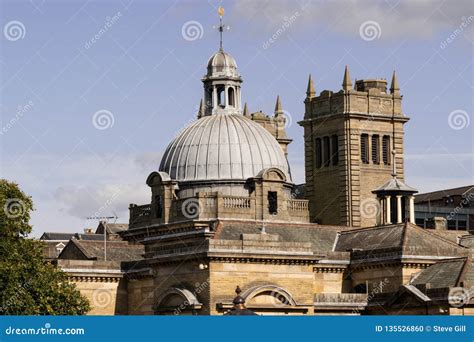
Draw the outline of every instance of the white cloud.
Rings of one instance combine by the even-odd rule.
[[[249,0],[236,1],[235,9],[237,17],[241,16],[249,18],[250,22],[264,30],[266,34],[272,33],[297,11],[300,14],[292,25],[292,29],[310,30],[314,35],[323,34],[325,30],[338,32],[358,37],[361,24],[367,21],[376,21],[381,27],[381,39],[389,39],[395,37],[410,38],[408,37],[423,38],[430,37],[442,30],[453,31],[467,18],[474,15],[474,11],[471,0],[460,0],[453,2],[438,0],[422,0],[378,1],[374,0],[342,1],[312,1],[306,0],[300,1],[274,0],[265,2]],[[471,22],[466,29],[473,30],[474,23]]]
[[[100,155],[80,153],[71,158],[65,158],[59,155],[25,155],[14,163],[10,163],[2,176],[9,180],[17,182],[26,193],[32,196],[36,210],[32,214],[35,236],[39,236],[45,231],[81,232],[86,225],[96,226],[96,222],[86,221],[87,216],[104,216],[119,215],[119,222],[128,222],[128,207],[130,203],[144,204],[150,201],[150,190],[145,181],[149,173],[158,169],[161,153],[156,153],[109,155]]]

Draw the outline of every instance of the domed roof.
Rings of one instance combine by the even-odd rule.
[[[272,135],[265,129],[257,123],[239,114],[231,114],[227,115],[216,115],[206,116],[193,123],[182,131],[168,146],[161,161],[159,170],[168,173],[172,179],[180,181],[231,180],[245,180],[250,177],[255,177],[264,168],[276,167],[284,172],[288,181],[291,181],[288,163],[281,147]]]
[[[235,59],[229,54],[221,49],[218,52],[211,56],[208,62],[207,71],[207,76],[224,76],[239,77],[237,70],[237,65]]]

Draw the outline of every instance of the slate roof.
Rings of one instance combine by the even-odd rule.
[[[75,253],[74,259],[97,260],[104,260],[104,241],[99,241],[81,240],[71,239],[58,257],[60,259],[67,259],[67,256],[71,255],[71,249],[82,252],[80,253]],[[116,261],[120,262],[125,261],[131,261],[143,259],[144,249],[144,245],[134,245],[124,241],[113,241],[107,240],[107,261]]]
[[[443,199],[444,197],[451,196],[456,196],[456,195],[460,196],[464,194],[466,195],[470,193],[474,193],[474,185],[469,185],[467,186],[442,190],[431,192],[419,194],[415,196],[415,203],[421,203],[430,201]]]
[[[346,251],[355,250],[368,251],[388,249],[399,249],[403,255],[434,256],[464,256],[468,254],[468,250],[452,241],[445,238],[429,230],[423,229],[413,224],[408,223],[389,225],[349,230],[344,231],[339,234],[334,246],[334,251]]]
[[[419,273],[414,278],[409,284],[414,285],[429,284],[429,289],[439,288],[456,287],[463,283],[463,287],[469,287],[468,283],[472,284],[473,276],[473,272],[472,261],[467,258],[456,258],[456,259],[441,261],[434,264]]]
[[[63,233],[49,232],[45,232],[40,238],[40,240],[42,240],[46,242],[49,241],[68,241],[73,238],[77,240],[103,240],[104,238],[102,234],[91,234],[69,233]]]
[[[326,253],[332,251],[333,245],[338,232],[349,229],[348,227],[342,226],[321,226],[314,224],[303,224],[265,223],[265,230],[267,234],[278,234],[281,242],[311,242],[315,253]],[[220,221],[220,226],[214,237],[215,239],[230,240],[241,240],[241,234],[261,234],[262,225],[257,226],[254,222],[232,221]]]
[[[128,229],[129,224],[119,223],[108,223],[100,222],[97,228],[95,233],[98,234],[103,234],[104,229],[104,225],[105,226],[108,233],[117,234],[123,231],[129,230]]]
[[[74,233],[66,233],[48,232],[44,232],[40,238],[40,240],[53,240],[66,241],[70,239],[74,236]]]
[[[378,188],[372,191],[374,193],[399,191],[397,192],[415,193],[419,191],[407,185],[402,181],[398,179],[395,177],[393,177],[381,186]]]

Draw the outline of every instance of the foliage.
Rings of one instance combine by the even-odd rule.
[[[78,315],[87,313],[90,309],[89,302],[80,293],[73,284],[69,282],[67,274],[54,265],[44,259],[44,242],[27,238],[32,229],[29,223],[30,213],[33,209],[33,203],[30,197],[24,194],[16,184],[0,179],[0,314],[17,315]]]

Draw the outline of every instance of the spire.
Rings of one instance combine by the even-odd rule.
[[[245,103],[243,111],[243,115],[246,116],[250,116],[250,114],[248,108],[247,103]]]
[[[350,79],[349,70],[348,66],[346,65],[345,69],[343,82],[342,85],[343,90],[347,91],[351,89],[352,88],[352,84]]]
[[[278,94],[275,107],[275,112],[274,110],[275,115],[283,112],[281,102],[280,97]]]
[[[307,97],[314,97],[316,93],[315,94],[315,89],[314,84],[310,73],[308,83],[307,90],[306,95],[307,93]]]
[[[392,94],[399,95],[400,93],[400,89],[398,83],[398,81],[395,70],[394,72],[393,70],[393,74],[390,89],[390,93]]]
[[[205,106],[202,98],[200,101],[199,109],[198,114],[198,116],[197,114],[198,119],[204,116],[205,114]]]

